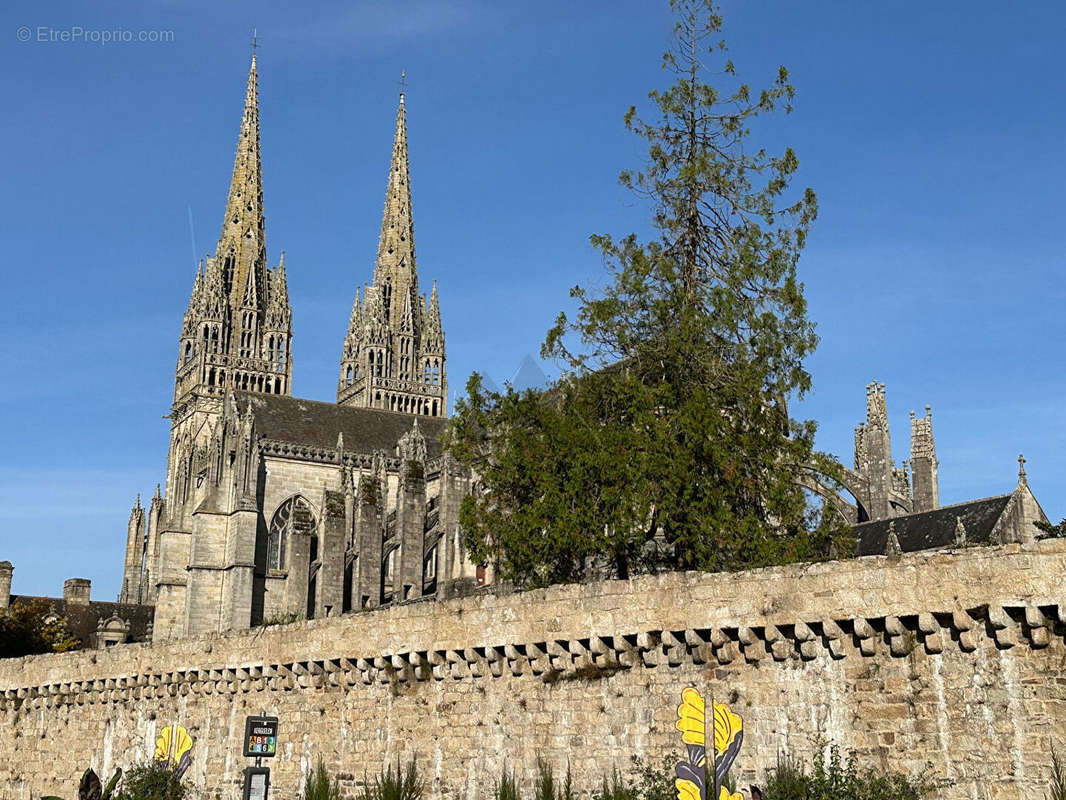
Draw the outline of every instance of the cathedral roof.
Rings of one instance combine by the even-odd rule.
[[[346,406],[279,395],[240,392],[235,394],[241,414],[251,405],[256,433],[270,439],[319,448],[336,448],[339,434],[343,434],[344,449],[349,452],[372,453],[381,450],[392,455],[401,436],[410,430],[416,420],[426,439],[427,455],[432,459],[442,452],[440,437],[447,419],[412,415],[376,409]]]
[[[859,524],[852,529],[857,537],[857,556],[885,554],[890,524],[897,535],[901,550],[905,552],[955,546],[956,527],[961,522],[964,527],[967,543],[990,543],[992,532],[1004,514],[1012,493],[943,507],[932,510]]]

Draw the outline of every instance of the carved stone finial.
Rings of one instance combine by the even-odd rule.
[[[1027,474],[1025,468],[1026,459],[1023,454],[1019,454],[1018,459],[1019,468],[1018,477],[1018,482],[1019,486],[1027,486]]]
[[[955,546],[962,546],[966,544],[967,540],[966,530],[960,516],[956,516],[956,524],[954,534]]]
[[[889,522],[888,535],[886,540],[885,555],[891,558],[898,558],[902,553],[901,546],[895,528],[895,522],[893,520]]]

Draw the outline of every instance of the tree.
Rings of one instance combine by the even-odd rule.
[[[604,234],[591,237],[611,275],[601,294],[575,286],[576,318],[561,313],[542,346],[542,355],[562,364],[565,374],[547,393],[488,392],[475,374],[458,404],[447,444],[459,460],[477,470],[484,491],[464,501],[459,519],[473,557],[498,563],[503,577],[531,585],[580,579],[598,571],[625,577],[635,571],[672,567],[723,570],[828,555],[830,527],[809,504],[799,482],[807,471],[834,474],[832,460],[813,452],[814,423],[790,421],[785,403],[811,388],[803,360],[818,343],[795,268],[818,208],[811,189],[790,196],[789,183],[800,162],[789,147],[779,156],[746,146],[750,124],[761,115],[790,110],[795,91],[783,66],[769,87],[757,92],[738,80],[721,35],[722,19],[711,0],[673,0],[675,42],[662,63],[677,79],[672,87],[649,95],[658,117],[650,123],[630,108],[624,124],[648,143],[648,160],[642,171],[621,173],[621,183],[652,203],[654,237],[642,243],[634,233],[618,240]],[[714,86],[704,82],[707,58],[721,65]]]
[[[51,652],[62,652],[80,647],[80,640],[70,633],[65,618],[55,615],[51,604],[45,599],[18,600],[10,607],[8,615],[0,615],[0,659]]]

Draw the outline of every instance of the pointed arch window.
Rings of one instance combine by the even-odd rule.
[[[275,513],[269,529],[267,541],[267,568],[276,570],[285,569],[289,538],[294,533],[313,534],[315,527],[314,516],[308,503],[302,496],[295,496],[284,502]]]

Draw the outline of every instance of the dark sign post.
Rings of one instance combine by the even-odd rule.
[[[269,767],[262,766],[261,759],[275,757],[277,752],[278,718],[264,715],[246,717],[245,733],[243,744],[243,756],[254,757],[256,761],[255,766],[245,768],[243,800],[267,800],[269,788]]]

